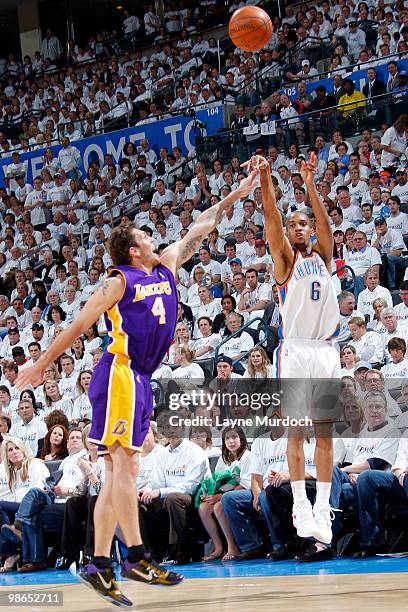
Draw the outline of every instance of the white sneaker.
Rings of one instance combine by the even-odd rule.
[[[332,522],[334,519],[334,515],[330,505],[315,504],[313,508],[313,514],[316,526],[317,526],[317,534],[314,536],[316,540],[325,544],[330,544],[332,540]]]
[[[303,538],[316,537],[315,533],[319,533],[313,514],[313,510],[310,502],[307,500],[293,505],[292,515],[293,519],[293,524],[297,531],[298,536]]]

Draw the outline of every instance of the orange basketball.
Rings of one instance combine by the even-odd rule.
[[[235,11],[230,20],[229,25],[229,35],[234,44],[241,49],[247,51],[254,51],[262,49],[269,41],[272,35],[273,29],[272,23],[268,14],[262,9],[256,6],[246,6]]]

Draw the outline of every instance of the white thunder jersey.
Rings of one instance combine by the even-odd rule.
[[[308,255],[303,256],[298,250],[294,249],[294,262],[287,281],[283,285],[278,284],[280,303],[280,312],[282,320],[281,335],[284,340],[294,339],[307,340],[328,340],[335,336],[339,333],[339,308],[336,293],[332,279],[321,256],[317,252],[313,251]]]

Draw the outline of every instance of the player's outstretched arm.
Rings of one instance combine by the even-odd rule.
[[[204,240],[209,234],[220,222],[226,209],[237,200],[244,198],[255,188],[258,171],[254,169],[247,178],[242,181],[237,189],[231,193],[218,203],[200,214],[193,227],[183,239],[171,245],[165,249],[161,257],[161,262],[175,273],[178,268],[192,257]]]
[[[16,385],[21,391],[29,385],[37,386],[42,383],[44,378],[44,372],[48,365],[56,359],[70,347],[76,338],[77,338],[100,317],[103,313],[114,305],[122,296],[125,286],[125,281],[121,275],[106,280],[103,284],[92,296],[80,312],[76,319],[59,335],[54,340],[47,351],[41,355],[40,359],[34,365],[21,370],[17,378]]]
[[[277,205],[274,186],[272,182],[271,173],[269,164],[265,158],[261,156],[254,156],[250,161],[250,166],[259,169],[262,198],[265,220],[265,226],[266,238],[268,242],[271,255],[274,261],[275,267],[275,274],[278,278],[285,275],[288,263],[291,266],[293,258],[293,250],[286,236],[282,222],[282,217]]]
[[[316,171],[318,160],[316,154],[312,153],[308,162],[302,161],[300,169],[300,173],[305,183],[314,215],[316,219],[316,231],[317,241],[313,248],[319,252],[326,264],[330,264],[333,256],[333,246],[334,240],[329,218],[328,214],[318,193],[314,181],[314,176]]]

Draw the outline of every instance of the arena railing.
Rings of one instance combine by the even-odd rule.
[[[288,66],[282,67],[280,76],[267,76],[282,65],[278,62],[273,63],[268,69],[264,68],[259,69],[237,87],[234,91],[237,98],[245,93],[247,89],[252,87],[256,97],[256,103],[259,103],[263,98],[268,97],[274,90],[285,90],[291,87],[296,87],[299,82],[303,81],[307,83],[313,82],[318,86],[318,81],[333,77],[340,72],[347,71],[346,78],[352,75],[353,72],[370,68],[373,60],[365,62],[359,62],[333,70],[328,69],[314,75],[293,81],[285,79],[288,70]],[[390,61],[398,61],[403,58],[403,52],[396,52],[381,58],[384,62],[375,66],[376,67],[387,64]]]
[[[267,338],[268,326],[264,319],[260,317],[255,317],[248,321],[243,325],[235,332],[226,337],[215,347],[214,356],[215,363],[217,363],[219,355],[223,354],[221,348],[227,341],[240,335],[244,330],[252,329],[250,334],[252,338],[254,332],[259,338],[252,348],[265,345]],[[241,361],[246,358],[252,349],[245,352],[243,356],[240,359],[233,361],[233,365]],[[259,322],[257,329],[258,330],[254,330],[253,325],[255,322]],[[262,338],[260,332],[263,332],[264,336]]]
[[[342,290],[353,291],[355,284],[355,278],[356,276],[354,270],[348,265],[342,265],[333,272],[332,271],[332,276],[338,276],[341,282],[344,280],[345,284],[344,289],[342,285]],[[340,275],[345,277],[341,279]],[[350,276],[352,281],[349,282]],[[343,274],[347,271],[347,275]]]
[[[272,144],[276,144],[276,132],[280,130],[281,147],[287,148],[292,141],[298,144],[295,129],[289,128],[297,123],[301,123],[306,137],[312,126],[314,134],[322,134],[330,139],[333,129],[339,127],[345,137],[351,137],[359,134],[363,128],[379,129],[382,123],[392,124],[402,112],[408,112],[408,91],[384,94],[360,101],[361,106],[348,114],[344,114],[348,108],[352,109],[358,102],[352,102],[323,109],[326,116],[321,117],[322,111],[312,111],[301,114],[294,118],[273,120],[268,123],[258,124],[251,128],[222,129],[218,134],[201,138],[196,138],[196,151],[198,159],[209,165],[216,159],[220,159],[225,163],[229,163],[231,157],[237,155],[242,159],[248,159],[258,148],[265,149]],[[310,138],[305,137],[305,142],[305,146],[310,143]]]

